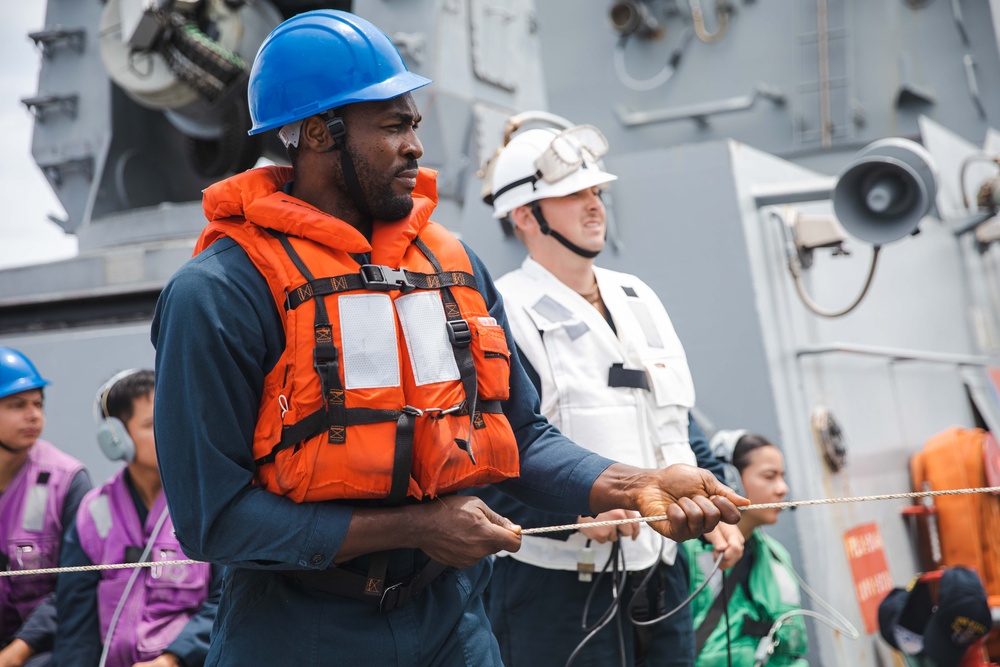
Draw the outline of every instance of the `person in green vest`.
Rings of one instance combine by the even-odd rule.
[[[808,652],[806,629],[801,615],[782,616],[801,607],[801,595],[787,550],[758,528],[778,522],[780,509],[745,510],[738,525],[746,539],[743,558],[724,575],[714,568],[716,556],[711,545],[701,539],[682,543],[688,566],[690,590],[694,591],[710,576],[710,581],[691,602],[696,636],[697,667],[725,667],[730,664],[746,667],[808,667],[808,662],[803,658]],[[742,484],[743,494],[754,504],[783,502],[788,492],[782,453],[775,445],[763,437],[742,431],[720,431],[712,439],[713,454],[733,467],[728,484]]]

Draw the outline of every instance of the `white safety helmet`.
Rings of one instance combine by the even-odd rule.
[[[494,218],[503,218],[516,208],[545,198],[560,197],[616,180],[617,176],[603,171],[597,162],[608,150],[607,140],[597,128],[591,125],[579,125],[562,131],[551,129],[531,129],[514,136],[497,157],[492,172],[492,185]]]

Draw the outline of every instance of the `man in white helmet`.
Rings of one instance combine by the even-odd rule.
[[[493,216],[505,221],[529,252],[521,267],[497,280],[524,367],[541,395],[542,413],[568,437],[593,451],[633,465],[661,468],[677,463],[698,464],[721,476],[722,471],[688,410],[694,406],[694,388],[684,351],[665,309],[653,291],[637,277],[595,267],[595,259],[605,246],[606,214],[600,191],[618,177],[603,170],[598,161],[607,151],[607,141],[595,127],[586,125],[563,130],[533,129],[516,134],[495,160],[492,173]],[[641,524],[588,528],[587,523],[636,515],[616,509],[595,516],[568,517],[540,512],[489,489],[479,493],[495,510],[526,527],[578,522],[579,532],[522,537],[521,549],[496,560],[487,607],[506,665],[694,665],[694,636],[690,611],[685,608],[658,622],[688,596],[685,569],[673,566],[678,546]],[[706,536],[723,555],[723,568],[739,561],[744,543],[737,528],[721,526]]]

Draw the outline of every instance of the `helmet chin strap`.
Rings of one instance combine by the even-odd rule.
[[[538,202],[533,202],[531,205],[532,212],[536,219],[543,234],[550,236],[572,252],[582,257],[590,259],[596,258],[600,254],[600,250],[596,251],[588,251],[574,244],[557,231],[551,229],[542,212]]]
[[[348,189],[359,213],[372,220],[372,213],[366,201],[351,157],[346,148],[346,129],[343,119],[331,112],[320,115],[325,121],[329,132],[334,141],[333,146],[329,150],[339,150],[342,171]]]

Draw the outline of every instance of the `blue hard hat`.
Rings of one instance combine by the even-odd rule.
[[[390,39],[373,24],[353,14],[341,11],[324,9],[301,13],[285,21],[274,29],[261,45],[251,69],[248,87],[249,108],[253,122],[251,135],[274,129],[336,107],[359,102],[388,100],[428,84],[431,80],[410,72]]]
[[[12,348],[0,346],[0,398],[26,391],[43,387],[49,384],[49,381],[43,378],[29,359],[22,353]]]

